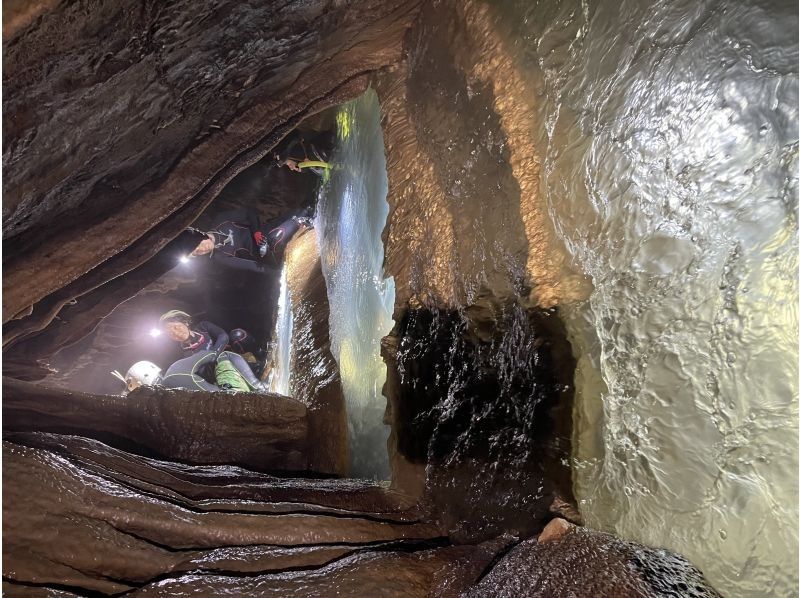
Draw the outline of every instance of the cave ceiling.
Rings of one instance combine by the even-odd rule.
[[[321,1],[250,4],[234,2],[197,3],[187,2],[145,2],[11,3],[4,12],[3,145],[3,322],[23,318],[22,335],[41,330],[66,303],[143,264],[190,224],[236,174],[258,161],[304,118],[357,95],[365,88],[367,75],[399,59],[402,38],[418,3],[398,1],[347,4]]]

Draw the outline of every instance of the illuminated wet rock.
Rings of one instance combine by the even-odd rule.
[[[38,3],[5,14],[4,149],[4,354],[13,377],[56,381],[45,369],[70,345],[84,366],[95,354],[79,345],[113,306],[151,283],[163,264],[141,265],[194,220],[236,174],[263,158],[292,127],[326,107],[354,99],[371,84],[379,102],[386,166],[370,166],[388,182],[382,277],[394,278],[393,331],[380,341],[385,367],[391,485],[316,477],[346,472],[349,462],[342,385],[381,379],[384,363],[364,363],[359,345],[346,335],[336,348],[328,324],[367,281],[345,274],[335,300],[325,295],[321,265],[343,256],[304,234],[293,242],[285,275],[293,320],[290,398],[137,393],[125,400],[5,381],[4,592],[15,593],[273,594],[427,596],[718,596],[754,596],[791,594],[797,584],[797,276],[797,16],[787,3],[565,2],[420,2],[248,5]],[[363,131],[358,113],[344,110],[331,120],[348,143]],[[274,210],[295,206],[286,191],[263,199]],[[116,339],[106,328],[96,335],[106,354]],[[345,204],[335,216],[355,224]]]

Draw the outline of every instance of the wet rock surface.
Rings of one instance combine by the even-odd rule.
[[[30,26],[17,28],[4,45],[4,163],[9,174],[4,179],[3,230],[4,244],[4,322],[126,248],[166,219],[163,228],[147,238],[146,260],[189,223],[236,173],[257,161],[304,117],[359,92],[358,87],[346,87],[363,74],[395,61],[414,3],[373,3],[350,6],[300,2],[253,7],[231,2],[200,7],[193,2],[136,6],[120,3],[59,5],[43,12]],[[124,271],[141,262],[125,259],[118,266]]]
[[[307,230],[296,235],[287,248],[287,282],[291,303],[293,323],[291,344],[292,350],[292,376],[290,394],[308,407],[309,437],[312,441],[313,452],[309,454],[309,464],[314,470],[346,475],[350,468],[350,458],[348,446],[347,417],[339,370],[330,349],[329,316],[330,310],[325,282],[322,272],[318,245],[315,230]]]
[[[440,544],[438,526],[420,522],[420,512],[406,508],[382,487],[358,481],[285,480],[232,467],[190,467],[138,457],[86,439],[48,434],[17,434],[3,443],[4,577],[12,593],[20,584],[67,589],[80,594],[90,591],[113,595],[158,580],[188,588],[197,583],[208,593],[213,591],[214,582],[205,578],[213,573],[237,575],[228,583],[242,590],[250,584],[242,575],[318,568],[364,550],[411,552]],[[181,572],[192,571],[191,582],[180,578]]]
[[[715,598],[720,596],[708,583],[700,572],[684,558],[665,550],[657,550],[618,539],[610,535],[573,526],[559,537],[543,543],[530,539],[519,544],[500,560],[490,572],[464,596],[471,598],[490,596],[498,598],[515,598],[519,596],[546,596],[550,597],[585,596],[654,597],[668,596]]]
[[[141,388],[126,396],[93,395],[43,387],[5,378],[3,382],[3,430],[9,432],[47,431],[78,435],[98,439],[118,447],[150,456],[197,464],[236,464],[258,470],[302,471],[308,469],[307,453],[308,437],[307,408],[299,401],[277,395],[214,393],[169,390],[161,388]]]
[[[545,520],[551,518],[549,508],[556,494],[571,501],[570,471],[566,463],[570,453],[570,422],[572,359],[556,315],[539,310],[528,312],[511,305],[506,310],[474,319],[457,312],[410,311],[395,329],[400,340],[395,362],[399,375],[399,388],[392,389],[401,397],[394,412],[398,451],[412,462],[426,464],[426,494],[433,499],[451,535],[462,541],[490,538],[504,532],[527,536],[539,531]]]
[[[538,532],[551,516],[549,508],[556,494],[571,502],[570,455],[572,382],[575,364],[556,305],[573,297],[563,283],[562,248],[555,244],[538,203],[538,160],[536,148],[524,134],[512,112],[527,110],[523,103],[514,104],[514,81],[492,86],[491,61],[503,64],[503,48],[481,40],[493,32],[475,3],[426,4],[406,40],[407,60],[375,78],[382,104],[389,185],[390,216],[384,234],[386,246],[385,272],[396,280],[395,329],[383,342],[383,353],[389,369],[386,387],[393,429],[390,441],[396,483],[434,499],[450,534],[461,541],[484,539],[505,532],[525,536]],[[514,72],[498,72],[495,76],[511,78]]]

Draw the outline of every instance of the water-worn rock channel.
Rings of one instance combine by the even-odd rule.
[[[498,596],[791,596],[797,588],[797,290],[798,21],[796,8],[780,2],[410,1],[242,3],[232,1],[6,3],[3,26],[3,591],[9,595]],[[108,371],[149,356],[166,360],[172,349],[139,332],[174,303],[231,327],[244,318],[255,335],[273,339],[274,393],[232,393],[140,388],[122,397]],[[197,246],[197,232],[226,208],[254,205],[265,220],[302,208],[316,205],[315,226],[291,238],[282,265],[263,274],[220,275],[206,262],[182,270],[175,260]],[[324,140],[330,170],[320,177],[277,168],[272,154],[296,132]]]

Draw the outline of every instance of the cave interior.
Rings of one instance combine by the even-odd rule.
[[[522,582],[536,595],[659,595],[658,587],[683,587],[696,596],[716,594],[688,560],[582,527],[570,472],[575,361],[559,312],[579,277],[550,264],[552,250],[535,204],[538,167],[518,150],[531,141],[507,109],[519,81],[495,64],[505,51],[483,3],[391,1],[365,3],[291,2],[282,7],[233,3],[17,3],[4,13],[3,398],[3,589],[11,595],[181,594],[426,596],[517,595]],[[379,102],[387,185],[383,270],[396,287],[391,330],[375,344],[386,379],[376,390],[387,435],[388,479],[354,475],[347,379],[328,322],[337,315],[327,292],[320,229],[303,230],[287,246],[285,263],[257,274],[226,271],[200,257],[182,261],[198,240],[187,228],[206,230],[227,210],[254,206],[263,222],[275,222],[317,204],[325,180],[313,172],[296,173],[275,163],[290,138],[312,139],[327,157],[335,154],[342,109],[372,93]],[[282,268],[286,269],[293,319],[291,396],[140,388],[126,395],[111,373],[144,358],[165,365],[180,357],[175,343],[151,334],[161,313],[176,308],[229,329],[246,328],[257,340],[261,360],[274,351]]]

